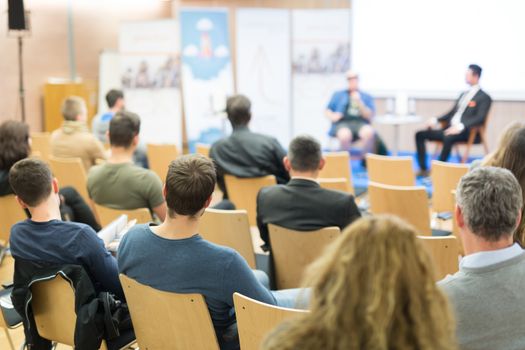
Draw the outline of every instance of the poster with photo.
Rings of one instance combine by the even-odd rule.
[[[171,143],[182,149],[182,116],[180,83],[181,79],[180,60],[179,29],[178,21],[173,20],[126,22],[121,23],[119,41],[120,63],[120,83],[125,95],[126,109],[136,113],[141,117],[141,138],[143,142],[152,143]]]
[[[317,10],[292,10],[292,58],[293,80],[293,116],[294,134],[307,133],[321,140],[323,145],[327,145],[329,138],[327,134],[331,124],[324,116],[324,111],[334,91],[346,88],[345,72],[350,68],[350,47],[351,43],[350,22],[350,9],[339,9]]]

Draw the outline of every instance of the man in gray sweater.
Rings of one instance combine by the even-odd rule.
[[[449,297],[455,312],[457,324],[457,338],[461,349],[525,349],[525,252],[518,243],[514,243],[513,234],[521,219],[521,209],[523,204],[521,187],[510,171],[501,168],[481,167],[470,172],[461,179],[456,192],[457,203],[455,213],[466,256],[461,260],[459,272],[442,280],[439,284]]]

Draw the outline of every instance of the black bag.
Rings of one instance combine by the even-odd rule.
[[[105,339],[110,340],[117,338],[120,334],[121,331],[131,330],[132,326],[131,319],[127,305],[119,300],[115,299],[113,294],[106,292],[102,292],[97,296],[102,305],[104,313]]]

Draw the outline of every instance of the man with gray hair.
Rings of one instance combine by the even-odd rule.
[[[324,167],[325,161],[322,155],[320,143],[311,136],[303,135],[294,138],[290,143],[288,154],[283,160],[284,166],[291,176],[291,180],[285,185],[272,186],[261,189],[257,198],[257,222],[261,237],[265,244],[262,249],[266,249],[270,246],[267,224],[274,224],[290,229],[304,231],[309,231],[331,226],[336,226],[343,229],[354,220],[360,217],[360,213],[355,203],[353,196],[347,193],[325,189],[321,188],[316,180],[320,170]]]
[[[217,167],[218,185],[224,195],[224,198],[228,198],[224,182],[224,174],[229,174],[243,178],[260,177],[268,175],[274,175],[279,183],[285,183],[290,179],[282,163],[282,159],[287,154],[276,138],[249,131],[248,125],[251,119],[251,102],[246,96],[238,94],[227,98],[226,112],[233,129],[232,134],[228,137],[215,142],[210,149],[210,158],[213,159]]]
[[[513,242],[513,233],[521,219],[521,209],[523,204],[521,187],[511,172],[505,169],[492,167],[481,167],[470,172],[462,178],[457,188],[455,216],[459,229],[459,234],[464,246],[465,256],[461,261],[459,272],[442,280],[439,284],[449,297],[455,312],[458,342],[461,349],[525,349],[525,333],[522,328],[525,323],[525,252],[519,244]]]

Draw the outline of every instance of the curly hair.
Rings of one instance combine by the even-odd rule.
[[[448,301],[436,285],[430,258],[416,238],[416,230],[396,217],[377,216],[360,219],[345,229],[342,234],[307,271],[304,285],[313,287],[309,313],[284,323],[275,329],[266,339],[263,345],[264,350],[313,349],[340,350],[365,349],[456,349],[455,328]]]
[[[29,134],[29,128],[27,124],[18,121],[10,120],[0,124],[0,170],[4,170],[8,171],[17,161],[28,157],[30,153]]]

